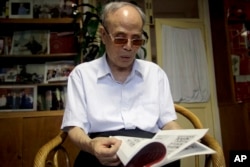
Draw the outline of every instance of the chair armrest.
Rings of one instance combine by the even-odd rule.
[[[58,135],[49,141],[40,148],[37,153],[34,160],[34,167],[45,167],[46,163],[46,160],[50,152],[54,150],[64,142],[67,136],[67,133],[61,131]]]
[[[201,142],[206,145],[212,149],[216,151],[216,153],[214,154],[207,155],[206,158],[205,166],[208,167],[209,167],[212,162],[212,164],[213,167],[225,167],[226,165],[224,155],[222,148],[215,138],[208,134],[207,134],[202,138]]]
[[[202,129],[203,127],[203,125],[198,117],[192,112],[188,109],[180,105],[176,104],[174,104],[174,105],[176,112],[180,114],[186,118],[191,122],[194,127],[194,128],[198,129]]]

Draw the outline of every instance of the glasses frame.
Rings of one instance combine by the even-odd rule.
[[[129,42],[127,41],[130,41],[133,48],[134,47],[138,48],[142,46],[146,43],[146,40],[141,38],[139,39],[132,39],[120,37],[115,37],[110,33],[109,32],[106,27],[107,26],[101,25],[105,28],[104,29],[106,32],[110,37],[112,41],[115,45],[121,45],[119,46],[125,45]],[[135,41],[137,40],[139,40],[143,43],[139,45],[134,44],[134,40]],[[118,43],[120,42],[114,42],[117,40],[121,39],[119,40],[124,40],[127,42],[122,42]]]

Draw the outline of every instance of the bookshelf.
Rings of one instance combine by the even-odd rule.
[[[0,83],[0,88],[10,85],[13,87],[16,85],[33,85],[37,87],[37,94],[32,98],[38,100],[38,93],[49,90],[54,91],[58,88],[61,90],[66,86],[66,80],[62,85],[62,82],[54,83],[48,83],[44,82],[46,77],[46,63],[52,62],[69,61],[74,62],[75,65],[75,60],[78,55],[77,41],[76,37],[74,33],[76,26],[73,22],[73,18],[55,18],[51,19],[0,19],[1,29],[4,33],[0,33],[0,39],[1,37],[4,41],[4,50],[0,56],[0,68],[1,70],[0,75],[4,77],[8,74],[8,70],[12,68],[16,68],[17,78],[21,72],[20,66],[24,67],[27,74],[31,75],[35,73],[41,78],[44,78],[39,82],[32,80],[18,82],[17,80],[12,82],[7,82],[3,79]],[[67,46],[72,45],[74,50],[71,52],[72,48],[65,52],[63,51],[61,52],[57,50],[53,54],[49,51],[45,53],[33,54],[27,54],[24,52],[21,54],[16,53],[11,53],[11,50],[15,45],[13,40],[17,40],[14,37],[15,32],[25,32],[24,34],[22,34],[25,37],[31,34],[25,34],[26,32],[42,31],[43,30],[48,30],[49,34],[49,39],[47,44],[47,49],[52,51],[52,47],[62,47],[63,50]],[[57,39],[52,41],[51,33],[55,33],[59,34]],[[9,45],[5,39],[7,36],[11,41]],[[10,49],[5,49],[7,44]],[[65,34],[66,33],[65,37],[60,35],[61,34]],[[37,106],[35,110],[39,110]],[[68,35],[67,32],[72,32]],[[73,40],[76,43],[72,43]],[[4,72],[7,71],[7,74]],[[26,29],[23,28],[26,27]]]
[[[12,108],[7,110],[2,108],[0,110],[0,128],[2,129],[0,135],[1,139],[0,144],[1,149],[0,154],[0,159],[2,166],[16,167],[29,166],[33,166],[33,159],[38,149],[45,143],[59,133],[63,114],[63,108],[44,108],[39,111],[38,100],[39,94],[44,94],[49,91],[53,92],[57,89],[62,90],[66,88],[67,84],[66,80],[53,82],[45,82],[46,72],[45,64],[47,63],[65,61],[70,61],[76,64],[76,59],[79,55],[79,51],[77,38],[73,33],[69,34],[64,32],[73,32],[79,27],[79,23],[73,23],[74,19],[70,17],[66,17],[62,18],[0,18],[0,48],[1,50],[1,40],[4,40],[2,52],[0,51],[0,77],[4,78],[0,82],[0,93],[6,92],[5,87],[11,87],[10,92],[13,92],[21,86],[27,86],[36,87],[35,97],[33,97],[35,108],[34,110],[24,109],[14,109]],[[49,39],[47,45],[51,48],[51,32],[59,33],[58,37],[69,37],[71,41],[61,42],[62,43],[69,45],[71,44],[75,46],[74,51],[65,51],[61,52],[57,51],[53,53],[48,52],[36,54],[27,54],[26,52],[22,54],[15,53],[11,55],[11,50],[13,46],[13,36],[15,32],[49,30]],[[65,146],[71,155],[69,155],[72,160],[78,151],[78,149],[73,144],[68,141]],[[6,82],[6,76],[11,69],[15,69],[17,72],[15,80]],[[26,76],[26,79],[18,80],[19,75],[25,67],[25,75],[21,75],[22,77]],[[34,79],[34,73],[38,74],[38,78]],[[9,45],[9,47],[6,53],[5,46]],[[10,39],[9,44],[4,38]],[[62,38],[58,38],[59,42]],[[71,43],[72,39],[75,43]]]

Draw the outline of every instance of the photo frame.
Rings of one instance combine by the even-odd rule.
[[[6,72],[4,78],[4,82],[11,82],[12,83],[17,81],[18,69],[16,68],[6,68]]]
[[[33,0],[33,17],[36,18],[59,18],[63,9],[64,5],[64,0]]]
[[[9,18],[33,18],[33,0],[10,0],[9,3]]]
[[[11,84],[16,82],[17,80],[17,76],[19,72],[19,71],[16,65],[11,66],[1,67],[0,68],[0,82],[1,84],[6,83],[6,84],[9,83],[7,84],[11,83]]]
[[[50,40],[49,42],[50,31],[48,30],[28,30],[26,31],[15,31],[13,35],[12,41],[10,54],[13,55],[40,55],[49,54],[50,50]]]
[[[70,61],[64,60],[66,61],[60,61],[46,62],[45,64],[44,83],[55,82],[63,82],[67,81],[68,77],[68,76],[75,66],[74,61]]]
[[[0,112],[3,111],[34,111],[36,110],[37,102],[37,87],[34,85],[14,85],[12,86],[0,86]]]

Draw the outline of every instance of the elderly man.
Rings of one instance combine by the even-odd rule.
[[[157,65],[149,61],[135,59],[137,51],[145,42],[142,36],[143,28],[145,21],[145,15],[140,8],[130,3],[124,2],[111,2],[105,6],[102,16],[103,27],[100,30],[101,37],[106,48],[106,52],[101,58],[78,65],[71,73],[68,79],[68,97],[63,120],[62,129],[68,132],[70,138],[81,150],[75,162],[75,167],[83,166],[89,163],[92,167],[113,166],[118,166],[122,164],[116,154],[122,141],[108,136],[120,135],[142,137],[152,137],[158,130],[177,129],[181,127],[174,121],[177,119],[169,86],[168,78],[163,70]]]

